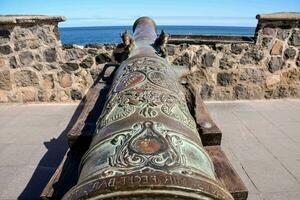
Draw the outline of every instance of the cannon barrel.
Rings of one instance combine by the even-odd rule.
[[[197,131],[195,122],[189,111],[182,87],[178,82],[176,74],[167,60],[158,55],[157,50],[154,44],[157,38],[155,22],[147,17],[143,17],[134,22],[133,33],[134,46],[130,52],[129,57],[122,63],[116,72],[112,86],[101,115],[98,120],[96,129],[90,147],[81,160],[80,175],[78,182],[64,197],[65,200],[86,199],[166,199],[192,199],[203,200],[214,199],[231,200],[232,196],[217,180],[212,161],[204,149]]]

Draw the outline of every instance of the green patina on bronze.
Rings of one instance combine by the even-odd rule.
[[[231,194],[219,184],[216,179],[212,162],[205,150],[198,135],[195,122],[188,109],[183,91],[177,80],[177,76],[169,63],[163,58],[166,54],[164,46],[164,32],[157,40],[155,23],[149,18],[144,17],[137,20],[134,25],[134,39],[129,38],[127,31],[123,38],[128,48],[129,58],[122,63],[117,72],[108,98],[101,116],[98,121],[98,126],[90,147],[81,162],[80,177],[77,185],[70,190],[63,199],[204,199],[222,199],[227,200],[232,199]]]

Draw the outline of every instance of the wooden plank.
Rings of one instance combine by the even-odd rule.
[[[98,115],[94,114],[93,118],[88,116],[90,116],[93,109],[95,109],[95,106],[101,94],[105,93],[104,90],[106,85],[103,83],[97,83],[96,85],[89,89],[89,90],[79,106],[80,108],[80,113],[74,125],[69,131],[67,135],[68,137],[70,146],[73,146],[77,140],[80,135],[82,141],[81,142],[88,140],[89,141],[95,128],[97,118],[99,117],[100,113],[98,111]],[[102,95],[102,98],[105,98],[105,95]],[[106,99],[102,99],[103,102]]]
[[[189,109],[191,113],[195,120],[197,127],[197,129],[201,138],[203,146],[208,146],[219,145],[221,144],[222,134],[221,130],[218,127],[214,122],[211,117],[204,103],[203,102],[200,92],[201,90],[198,85],[195,85],[194,81],[194,77],[191,77],[187,76],[187,81],[184,86],[185,88],[185,94]]]
[[[47,200],[52,200],[61,199],[66,192],[70,190],[73,186],[75,186],[78,180],[78,171],[81,159],[84,153],[85,152],[80,152],[72,150],[73,149],[68,149],[68,150],[60,164],[46,186],[41,194],[40,198]]]
[[[221,144],[222,134],[221,130],[218,127],[214,122],[211,117],[199,93],[196,93],[196,94],[194,98],[195,103],[194,108],[194,115],[197,126],[198,131],[200,134],[201,139],[204,146],[219,145]],[[211,125],[207,127],[205,125]]]
[[[105,103],[106,98],[110,88],[110,85],[112,82],[115,71],[117,70],[118,64],[106,64],[101,72],[95,81],[93,86],[89,89],[83,100],[81,102],[79,106],[78,113],[79,113],[72,128],[67,132],[68,137],[70,146],[74,148],[82,149],[82,146],[87,146],[90,144],[92,136],[96,127],[96,123],[101,113]],[[78,140],[79,136],[81,138]]]
[[[216,174],[218,179],[219,179],[220,183],[222,183],[232,195],[233,196],[235,200],[246,200],[248,196],[248,191],[246,187],[241,179],[230,163],[230,162],[223,151],[222,151],[220,146],[207,146],[205,148],[213,162],[215,169]]]
[[[47,200],[51,199],[53,195],[54,191],[53,185],[60,179],[62,170],[64,165],[67,158],[68,152],[69,154],[69,148],[63,158],[63,159],[53,175],[43,190],[40,196],[42,199]]]

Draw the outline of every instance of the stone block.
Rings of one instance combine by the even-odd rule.
[[[222,86],[226,86],[230,85],[234,82],[234,78],[232,73],[226,72],[221,72],[217,74],[217,80],[218,84]]]
[[[13,57],[10,57],[9,61],[10,67],[14,69],[20,67],[18,64],[15,56],[11,56]]]
[[[2,91],[0,91],[0,103],[7,103],[9,99],[8,98],[6,93]]]
[[[0,58],[0,68],[4,67],[6,64],[6,59],[4,58]]]
[[[83,96],[80,90],[76,89],[72,89],[71,92],[71,98],[74,100],[80,100],[84,97]]]
[[[95,57],[95,59],[97,64],[103,64],[109,62],[113,61],[112,60],[112,59],[108,53],[102,53],[98,55]]]
[[[273,87],[273,86],[278,84],[279,82],[280,84],[281,77],[280,79],[280,75],[269,75],[271,76],[267,76],[266,79],[266,87],[268,88]]]
[[[84,68],[91,68],[93,66],[94,62],[93,58],[89,56],[90,57],[85,58],[80,64],[81,67]]]
[[[19,57],[21,64],[25,65],[29,65],[33,62],[34,58],[32,52],[28,51],[24,51],[26,52],[21,52],[19,55]]]
[[[9,45],[2,45],[4,46],[0,46],[0,54],[7,55],[13,52],[11,46]]]
[[[277,31],[277,36],[276,37],[281,40],[285,40],[287,37],[288,39],[288,37],[290,33],[290,29],[284,29],[278,28]]]
[[[293,30],[293,31],[289,40],[289,44],[293,46],[300,46],[300,30]]]
[[[223,53],[223,57],[219,60],[219,68],[222,69],[229,69],[233,68],[236,63],[236,59],[229,54],[225,53],[224,55]]]
[[[17,86],[21,87],[34,86],[38,86],[39,84],[39,80],[36,73],[32,71],[28,70],[23,70],[14,73],[14,79]]]
[[[40,47],[41,45],[37,39],[31,39],[27,41],[28,45],[29,48],[32,49],[36,49]]]
[[[271,58],[268,64],[268,70],[272,73],[273,73],[277,71],[282,69],[285,63],[284,62],[282,58],[280,57],[271,57]]]
[[[86,55],[86,52],[83,50],[78,48],[74,48],[72,49],[67,49],[63,52],[65,52],[65,56],[64,57],[67,62],[81,59],[82,58]]]
[[[296,65],[300,68],[300,53],[299,53],[296,61]]]
[[[267,48],[269,48],[273,39],[272,37],[264,37],[261,39],[261,43],[262,47]]]
[[[66,88],[71,86],[72,84],[72,79],[71,75],[67,73],[62,71],[63,72],[59,72],[58,75],[58,80],[61,87]]]
[[[257,64],[263,59],[264,55],[264,53],[259,49],[254,49],[256,48],[252,49],[246,52],[245,53],[240,60],[240,63],[244,65],[245,64]]]
[[[285,49],[284,54],[284,58],[287,59],[294,59],[296,55],[296,50],[292,47],[287,47],[289,48]]]
[[[280,55],[282,54],[283,44],[281,41],[277,40],[276,40],[271,50],[270,54],[273,55]]]
[[[36,92],[32,89],[26,89],[22,90],[22,96],[23,102],[32,102],[36,101]]]
[[[238,99],[248,99],[249,97],[248,89],[245,85],[239,84],[235,86],[234,86],[233,90],[235,98]]]
[[[263,33],[264,35],[275,36],[276,32],[276,29],[274,28],[269,27],[265,27],[264,29],[263,27]]]
[[[190,66],[191,61],[191,57],[189,53],[187,52],[185,52],[185,53],[181,55],[174,59],[173,63],[171,63],[175,65]]]
[[[245,48],[245,50],[248,49],[248,45],[244,44],[232,44],[231,47],[231,52],[238,55],[239,53],[240,55],[243,51]]]
[[[77,63],[69,62],[67,63],[66,63],[61,66],[63,70],[69,73],[75,71],[79,69],[79,65]]]
[[[201,88],[200,94],[202,98],[202,99],[207,100],[205,99],[210,99],[212,97],[214,88],[212,85],[204,84]]]
[[[12,88],[12,84],[11,80],[10,71],[8,70],[3,70],[5,71],[0,71],[0,89],[3,90],[11,90]]]
[[[49,48],[51,49],[46,49],[43,54],[44,56],[44,58],[46,62],[50,62],[51,63],[56,61],[57,60],[57,56],[56,49],[54,48]]]
[[[240,75],[240,80],[250,81],[254,83],[259,82],[265,79],[265,71],[264,73],[263,69],[251,68],[246,68],[243,70],[242,71]]]
[[[214,53],[210,52],[206,53],[202,56],[202,65],[204,68],[211,67],[212,67],[216,57]]]
[[[53,89],[54,87],[54,78],[52,74],[45,74],[41,77],[43,77],[43,85],[45,89]]]

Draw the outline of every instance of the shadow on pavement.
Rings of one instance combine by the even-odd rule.
[[[49,141],[44,142],[47,151],[38,164],[30,180],[18,198],[20,200],[29,200],[40,199],[40,196],[43,190],[59,166],[69,148],[67,134],[72,129],[79,117],[87,101],[85,96],[76,109],[65,130],[60,135],[58,138],[54,138]],[[89,136],[89,140],[82,142],[78,139],[79,143],[75,144],[76,147],[69,151],[59,180],[53,185],[54,191],[51,199],[61,199],[64,194],[73,186],[75,185],[78,179],[78,169],[81,158],[88,147],[91,139]],[[100,115],[104,106],[105,100],[108,94],[113,77],[118,65],[114,64],[106,64],[102,71],[94,82],[94,84],[91,88],[101,81],[106,86],[101,89],[100,94],[93,108],[90,112],[85,122],[84,129],[88,128],[90,133],[93,133],[96,127],[96,122]]]

